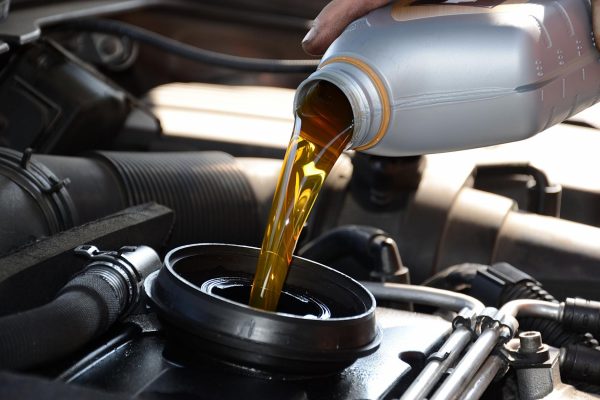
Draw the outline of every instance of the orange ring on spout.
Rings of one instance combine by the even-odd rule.
[[[349,64],[359,69],[369,77],[373,83],[375,87],[382,104],[382,119],[377,133],[372,140],[365,144],[355,148],[355,150],[365,150],[374,146],[382,139],[386,132],[390,121],[390,101],[385,86],[377,73],[366,63],[356,58],[344,56],[330,58],[322,62],[318,69],[335,62],[341,62]]]

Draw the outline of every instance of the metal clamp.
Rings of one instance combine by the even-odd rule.
[[[162,264],[158,255],[153,249],[147,246],[126,246],[122,247],[117,251],[101,251],[96,246],[88,245],[83,245],[78,247],[74,250],[76,254],[84,257],[91,261],[87,266],[82,273],[93,271],[102,276],[106,275],[102,272],[117,273],[124,285],[127,293],[124,306],[125,310],[123,316],[129,314],[135,307],[138,303],[143,292],[143,283],[147,276],[161,267]],[[108,280],[113,278],[106,277]]]
[[[453,320],[452,323],[453,329],[455,330],[459,327],[463,327],[473,333],[475,332],[477,317],[478,316],[476,311],[470,308],[462,308]]]

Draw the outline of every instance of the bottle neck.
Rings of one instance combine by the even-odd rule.
[[[303,101],[309,89],[317,82],[321,80],[327,81],[338,87],[345,95],[352,109],[354,121],[354,128],[352,138],[349,145],[351,149],[363,150],[374,146],[379,140],[378,135],[382,136],[381,129],[384,124],[384,116],[380,92],[371,76],[359,67],[351,63],[334,61],[329,63],[323,63],[320,68],[301,83],[296,92],[294,103],[295,109]]]

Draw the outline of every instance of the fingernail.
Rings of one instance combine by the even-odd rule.
[[[308,43],[313,40],[316,33],[316,31],[314,27],[312,28],[311,28],[303,39],[302,42],[302,44]]]

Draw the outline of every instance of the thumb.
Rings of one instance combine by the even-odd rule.
[[[365,15],[370,11],[389,3],[391,0],[333,0],[323,9],[314,21],[311,29],[302,41],[302,45],[305,52],[311,55],[322,55],[329,46],[342,32],[349,23],[356,19]]]

